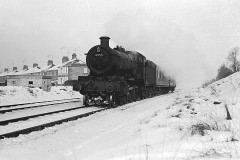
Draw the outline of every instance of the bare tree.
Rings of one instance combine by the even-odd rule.
[[[235,72],[239,71],[240,67],[239,69],[240,63],[238,59],[239,51],[239,47],[234,47],[230,52],[227,58],[227,60],[228,60],[230,64],[230,68],[231,68],[233,72]]]

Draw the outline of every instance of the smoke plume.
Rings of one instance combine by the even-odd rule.
[[[124,46],[126,49],[139,51],[141,53],[148,59],[154,62],[166,71],[169,75],[174,77],[178,83],[178,87],[190,87],[199,85],[208,78],[208,70],[205,57],[197,46],[198,45],[198,41],[193,33],[182,30],[180,26],[169,21],[160,16],[150,17],[147,13],[142,10],[138,10],[135,14],[117,13],[119,14],[114,15],[112,19],[106,23],[105,27],[106,29],[106,34],[114,41],[118,44]]]

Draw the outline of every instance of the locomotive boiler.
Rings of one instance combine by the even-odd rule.
[[[133,77],[137,77],[141,78],[143,74],[143,65],[146,59],[144,56],[137,52],[133,52],[127,51],[122,47],[117,46],[116,48],[112,49],[109,46],[109,37],[100,37],[101,43],[100,45],[95,46],[91,48],[87,54],[86,60],[89,68],[91,72],[90,75],[97,76],[123,76],[126,78]]]
[[[84,105],[96,104],[100,105],[104,104],[108,105],[112,107],[152,96],[161,93],[165,93],[169,91],[173,91],[176,85],[174,81],[168,77],[163,74],[154,63],[146,59],[147,58],[138,52],[134,51],[127,51],[122,47],[111,48],[109,45],[109,37],[100,37],[100,44],[93,47],[89,50],[86,56],[86,60],[90,73],[88,76],[79,76],[77,83],[74,84],[74,90],[78,90],[83,96],[83,101]],[[160,81],[167,83],[157,83]],[[158,75],[162,75],[161,77]]]

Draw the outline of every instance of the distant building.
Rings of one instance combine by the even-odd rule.
[[[46,91],[50,91],[52,85],[51,84],[52,77],[50,76],[46,76],[45,73],[46,70],[54,66],[52,60],[49,60],[47,66],[46,66],[42,68],[38,67],[38,64],[36,63],[33,64],[33,68],[31,68],[29,69],[27,65],[25,65],[23,66],[23,70],[19,71],[18,72],[17,67],[13,67],[13,71],[11,72],[5,72],[0,75],[0,84],[1,86],[4,81],[4,85],[17,86],[32,87],[36,87],[41,88]]]
[[[17,72],[17,67],[13,67],[13,71],[11,72],[9,72],[7,68],[5,68],[3,73],[0,74],[0,86],[6,86],[7,84],[7,80],[9,75],[15,75],[18,71]]]
[[[7,79],[7,85],[10,86],[15,86],[32,87],[32,88],[37,87],[43,89],[45,91],[50,91],[51,89],[51,76],[35,75],[9,75]]]
[[[7,73],[9,72],[3,72],[1,73],[0,74],[0,86],[6,86],[7,84]]]
[[[76,58],[72,60],[69,61],[69,58],[65,56],[62,58],[62,63],[58,68],[58,85],[63,85],[66,80],[67,82],[68,78],[68,66],[72,64],[71,63],[75,61],[76,60],[77,60]]]
[[[59,76],[58,81],[59,83],[60,81],[61,85],[71,85],[71,81],[74,80],[78,80],[78,76],[87,76],[89,74],[89,70],[86,64],[87,63],[81,62],[78,58],[77,60],[77,56],[74,52],[72,55],[72,59],[67,62],[63,65],[59,72],[62,73],[62,76]]]
[[[8,68],[6,68],[5,67],[4,72],[0,73],[0,86],[6,86],[7,84],[7,78]]]
[[[79,61],[77,62],[75,62],[71,64],[68,68],[68,80],[78,80],[78,76],[88,76],[90,72],[86,64],[87,63],[83,63]]]
[[[57,65],[54,65],[52,60],[47,60],[47,65],[41,68],[39,67],[37,63],[34,63],[32,68],[28,68],[27,64],[23,66],[23,70],[19,71],[18,72],[17,67],[13,67],[13,71],[12,72],[8,72],[8,70],[4,70],[4,72],[0,74],[0,86],[2,85],[6,85],[35,87],[39,87],[45,89],[43,90],[48,90],[49,88],[49,80],[51,84],[52,85],[72,85],[71,81],[76,80],[78,80],[78,76],[85,76],[89,75],[89,70],[85,62],[80,61],[77,57],[76,53],[72,53],[72,57],[71,61],[67,56],[63,56],[62,61],[63,62]],[[27,82],[29,81],[33,81],[33,84],[28,84]],[[48,84],[47,87],[40,83]]]
[[[72,80],[77,80],[78,78],[78,76],[86,76],[89,74],[89,70],[86,64],[87,63],[81,62],[78,58],[77,60],[77,56],[74,52],[72,55],[72,59],[70,61],[68,57],[64,56],[63,55],[62,61],[63,62],[59,64],[48,70],[47,72],[53,71],[57,71],[57,84],[60,85],[69,85],[72,83],[67,83]]]
[[[55,65],[54,65],[52,60],[48,60],[47,64],[48,65],[40,69],[43,71],[41,71],[41,75],[51,76],[51,81],[52,85],[57,85],[56,80],[57,82],[57,76],[58,74],[56,70],[49,70],[55,67]]]

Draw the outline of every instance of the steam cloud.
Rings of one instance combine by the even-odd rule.
[[[114,15],[112,19],[106,23],[105,27],[106,29],[106,35],[110,36],[110,38],[118,44],[124,46],[126,49],[139,51],[141,53],[164,69],[168,74],[176,79],[178,87],[191,87],[201,85],[203,81],[208,78],[208,70],[205,57],[197,46],[198,45],[198,41],[193,33],[189,33],[181,29],[181,27],[162,17],[150,17],[147,13],[142,10],[138,10],[135,14],[117,13],[119,14]]]

